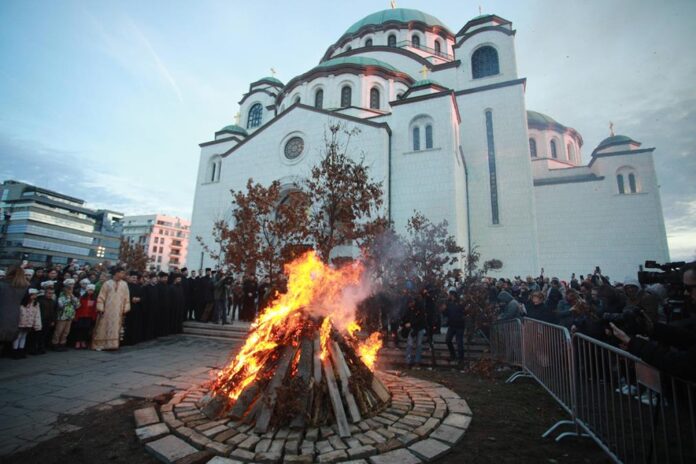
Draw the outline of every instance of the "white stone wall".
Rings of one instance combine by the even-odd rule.
[[[540,264],[545,268],[547,275],[554,275],[567,280],[574,271],[577,275],[591,273],[598,264],[604,274],[621,281],[628,276],[634,277],[639,267],[645,260],[668,261],[669,255],[657,181],[655,174],[652,155],[648,152],[597,158],[590,168],[566,170],[565,174],[585,174],[587,170],[605,178],[600,181],[567,183],[534,187],[537,209]],[[619,195],[617,187],[615,172],[626,165],[635,169],[641,188],[640,193]]]
[[[536,212],[534,200],[523,86],[518,84],[492,90],[460,95],[457,99],[461,115],[461,141],[469,172],[471,240],[481,254],[482,260],[499,259],[503,261],[502,275],[526,275],[538,272],[538,259],[536,235]],[[485,110],[492,110],[497,175],[498,197],[500,223],[496,225],[492,223],[491,199]]]
[[[304,178],[319,160],[321,151],[324,147],[324,136],[329,124],[343,121],[348,129],[358,126],[362,132],[351,140],[349,152],[356,156],[364,155],[374,180],[384,182],[385,194],[387,189],[388,150],[389,138],[386,129],[343,120],[299,107],[294,107],[285,114],[228,156],[223,157],[221,179],[216,183],[207,183],[200,173],[205,158],[220,152],[220,148],[203,147],[192,220],[189,259],[189,267],[195,269],[215,266],[208,255],[203,252],[203,264],[200,266],[202,247],[194,237],[201,236],[206,244],[212,244],[211,228],[217,219],[231,220],[231,199],[230,190],[243,190],[249,177],[265,186],[277,179],[283,183],[289,178]],[[305,144],[303,155],[295,161],[286,160],[283,153],[285,142],[294,135],[303,137]]]

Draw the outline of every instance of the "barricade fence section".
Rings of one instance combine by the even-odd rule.
[[[499,321],[491,327],[490,337],[491,353],[492,357],[497,360],[503,362],[520,367],[523,365],[522,352],[522,321],[518,319],[510,319],[512,320]]]
[[[536,379],[554,398],[572,417],[574,404],[572,351],[571,338],[569,331],[564,327],[532,319],[525,319],[523,326],[523,351],[524,367],[532,377]]]
[[[524,373],[512,377],[526,376],[535,378],[570,415],[572,420],[561,421],[549,429],[545,437],[561,424],[573,424],[577,432],[563,433],[558,437],[583,434],[591,437],[613,461],[621,463],[696,463],[696,384],[666,375],[627,352],[596,339],[577,333],[571,336],[566,328],[531,319],[523,321],[505,321],[494,324],[491,330],[491,350],[495,358],[521,367]]]

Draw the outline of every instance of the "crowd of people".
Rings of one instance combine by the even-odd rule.
[[[593,273],[578,277],[574,275],[567,281],[545,276],[508,279],[484,277],[473,282],[455,284],[446,292],[425,284],[418,292],[409,281],[396,303],[375,301],[372,306],[374,312],[381,314],[380,326],[398,346],[400,340],[406,340],[406,361],[410,367],[422,363],[423,346],[428,342],[432,350],[432,337],[446,327],[445,339],[452,362],[464,363],[465,342],[477,329],[487,334],[491,324],[496,321],[519,318],[528,318],[566,327],[572,333],[581,333],[620,347],[665,371],[684,378],[696,378],[696,287],[696,266],[693,262],[682,269],[683,303],[677,307],[670,303],[668,286],[658,283],[643,286],[635,277],[612,283],[597,267]]]
[[[95,269],[88,265],[74,266],[31,267],[22,265],[0,271],[0,344],[3,354],[20,360],[28,355],[42,355],[48,350],[65,351],[70,347],[75,349],[116,350],[122,345],[132,345],[167,335],[181,333],[184,320],[229,324],[237,320],[252,321],[260,308],[265,306],[272,293],[268,278],[259,282],[252,275],[238,280],[225,271],[207,269],[199,275],[194,271],[189,274],[187,268],[170,272],[147,272],[127,271],[123,266],[115,266],[109,269]]]
[[[366,299],[358,310],[361,323],[369,330],[382,330],[395,345],[405,341],[406,362],[411,366],[421,364],[425,344],[433,348],[433,336],[446,327],[445,340],[452,362],[464,363],[466,342],[478,329],[485,335],[496,320],[527,318],[567,327],[572,333],[578,332],[619,346],[676,375],[692,378],[696,359],[696,335],[690,329],[696,302],[696,269],[693,263],[682,269],[685,304],[677,309],[669,303],[667,286],[661,284],[643,285],[635,278],[613,283],[596,268],[593,273],[564,281],[557,278],[544,276],[508,279],[484,277],[455,282],[446,290],[429,284],[418,288],[409,280],[398,295],[381,292]],[[184,320],[228,324],[237,320],[252,321],[267,304],[276,291],[283,292],[284,288],[273,288],[268,277],[260,282],[252,275],[236,278],[225,270],[206,269],[200,275],[185,268],[179,271],[139,273],[116,266],[108,271],[82,267],[58,265],[50,268],[16,266],[0,273],[0,339],[4,354],[20,359],[29,354],[42,354],[48,350],[65,351],[68,346],[78,349],[111,350],[181,332]]]

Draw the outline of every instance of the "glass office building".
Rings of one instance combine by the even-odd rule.
[[[0,185],[0,268],[26,260],[35,265],[58,264],[67,264],[74,260],[81,264],[88,263],[92,265],[108,261],[114,263],[118,260],[123,213],[104,210],[94,210],[85,207],[83,200],[21,182],[9,180]]]

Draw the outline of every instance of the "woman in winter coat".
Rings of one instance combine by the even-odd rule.
[[[40,331],[42,327],[41,324],[41,318],[39,306],[36,301],[39,291],[34,288],[30,288],[25,296],[22,300],[20,306],[18,328],[18,333],[13,343],[13,359],[26,358],[25,347],[27,335],[30,331]]]
[[[0,280],[0,347],[11,342],[16,338],[18,331],[20,304],[26,292],[29,283],[22,268],[18,266],[11,266],[7,273],[4,280]]]

